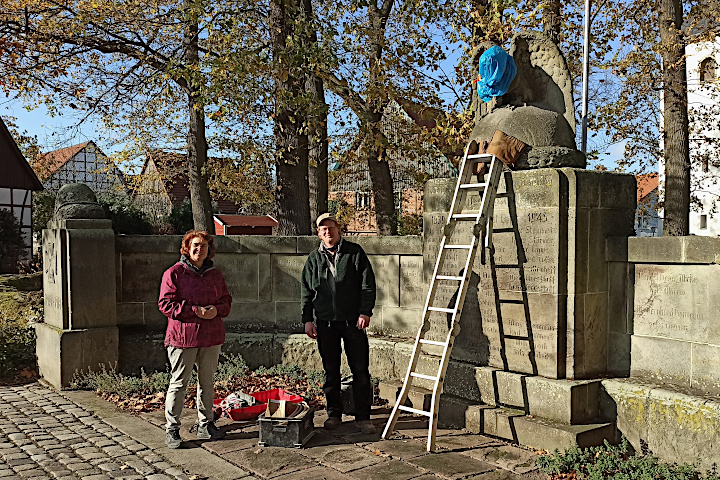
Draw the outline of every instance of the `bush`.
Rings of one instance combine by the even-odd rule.
[[[141,235],[149,235],[153,233],[153,227],[146,217],[145,213],[124,198],[119,196],[105,196],[98,200],[105,212],[107,217],[112,221],[113,229],[116,234]]]
[[[169,385],[170,374],[166,372],[158,372],[148,375],[141,371],[141,377],[129,376],[116,372],[114,367],[109,370],[103,364],[99,372],[84,371],[75,372],[70,384],[70,389],[79,390],[93,390],[106,395],[118,395],[122,400],[138,394],[152,394],[166,391]]]
[[[574,447],[561,454],[556,450],[554,454],[540,457],[537,462],[539,467],[547,474],[570,474],[574,472],[579,479],[600,480],[610,479],[620,480],[720,480],[717,472],[714,468],[704,474],[700,473],[694,466],[687,464],[682,465],[662,463],[656,458],[650,455],[632,455],[632,448],[625,437],[620,445],[616,446],[610,445],[606,440],[603,446],[582,449]]]
[[[231,384],[236,379],[245,377],[248,371],[248,367],[243,357],[239,354],[221,354],[219,365],[214,378],[215,382],[223,384]]]
[[[17,272],[17,264],[24,252],[26,246],[20,231],[20,223],[11,210],[0,208],[0,273],[13,273]]]
[[[36,344],[36,337],[34,328],[23,322],[9,321],[4,319],[0,319],[0,376],[5,377],[16,373],[26,368],[35,366],[36,362],[35,348]]]
[[[46,189],[38,192],[33,192],[32,197],[32,203],[33,207],[32,216],[32,228],[34,232],[41,232],[42,230],[47,228],[47,223],[52,219],[54,212],[56,195],[58,191]]]
[[[194,223],[192,211],[192,206],[190,201],[186,199],[178,206],[174,206],[169,216],[169,222],[176,234],[181,235],[194,228]]]

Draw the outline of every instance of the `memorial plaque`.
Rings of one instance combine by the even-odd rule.
[[[634,322],[634,334],[638,335],[667,338],[702,343],[720,344],[720,333],[717,328],[710,329],[710,324],[714,324],[717,313],[720,308],[720,296],[716,291],[714,279],[720,274],[720,265],[654,265],[636,264],[635,269]]]
[[[300,282],[304,265],[306,260],[306,256],[294,255],[273,255],[271,259],[273,276],[272,283],[273,301],[299,301],[300,297]]]
[[[259,300],[259,263],[258,254],[222,254],[218,253],[215,257],[215,265],[222,272],[231,295],[235,301],[243,301],[250,302]]]
[[[164,253],[123,253],[120,258],[121,278],[122,285],[120,286],[121,296],[120,302],[153,302],[157,304],[162,276],[165,271],[177,262],[179,258],[178,254]]]
[[[400,306],[408,308],[422,308],[426,299],[427,286],[423,281],[423,261],[422,257],[401,255],[400,258]]]

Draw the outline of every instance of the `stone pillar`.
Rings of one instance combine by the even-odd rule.
[[[107,368],[114,368],[118,360],[118,333],[116,313],[115,241],[111,220],[104,219],[104,213],[90,188],[83,184],[70,184],[62,187],[58,193],[54,218],[43,232],[43,248],[44,270],[43,280],[44,298],[44,323],[36,324],[37,352],[39,371],[44,380],[57,389],[68,387],[76,371],[98,371],[103,365]]]
[[[486,263],[481,263],[481,250],[476,257],[452,358],[483,366],[487,365],[503,370],[558,379],[592,379],[606,372],[608,349],[608,276],[605,258],[605,241],[608,236],[632,236],[636,198],[635,182],[633,176],[568,168],[545,168],[504,173],[499,192],[507,194],[496,198],[494,221],[494,254],[486,253]],[[438,179],[429,181],[425,190],[424,234],[424,269],[426,280],[432,274],[456,179]],[[448,258],[445,274],[456,275],[461,271],[463,258],[455,249]],[[470,234],[468,222],[458,226],[449,238],[449,243],[467,243]],[[438,289],[438,302],[450,304],[457,287],[447,283]],[[447,330],[442,321],[431,326],[430,334],[441,338]],[[478,195],[469,198],[465,211],[469,212],[479,207]]]

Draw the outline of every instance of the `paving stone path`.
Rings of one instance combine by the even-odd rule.
[[[228,433],[225,439],[218,441],[199,440],[187,431],[196,412],[185,411],[181,433],[185,441],[181,450],[171,451],[164,447],[163,411],[141,415],[145,420],[118,412],[109,404],[81,407],[98,401],[93,395],[61,394],[37,384],[22,386],[0,387],[0,480],[34,480],[57,479],[108,480],[117,479],[182,480],[196,478],[258,480],[262,479],[285,480],[441,480],[471,479],[476,480],[545,480],[549,478],[538,470],[534,453],[496,439],[455,430],[438,430],[437,451],[431,454],[425,451],[426,423],[413,417],[402,417],[398,423],[398,434],[391,440],[380,440],[380,432],[387,418],[387,412],[374,410],[373,420],[379,429],[375,435],[363,435],[350,420],[331,432],[320,428],[326,417],[321,413],[315,416],[316,431],[304,449],[258,447],[258,426],[253,422],[233,422],[223,419],[217,424]],[[200,459],[199,474],[193,475],[168,461],[170,457],[190,468],[185,457],[194,456]],[[106,417],[107,422],[95,415],[91,409]],[[135,422],[135,430],[127,426],[131,420]]]
[[[60,394],[36,384],[27,386],[0,387],[0,480],[35,480],[56,479],[109,480],[113,479],[186,480],[190,478],[184,472],[144,445],[118,431]]]

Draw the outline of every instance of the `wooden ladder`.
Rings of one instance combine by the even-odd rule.
[[[407,373],[401,390],[382,435],[383,440],[393,433],[401,411],[429,417],[427,451],[434,451],[439,402],[454,340],[458,331],[459,315],[462,308],[478,245],[482,243],[486,247],[492,247],[492,231],[494,203],[503,165],[501,161],[493,155],[470,153],[470,143],[465,150],[451,206],[443,232],[429,290],[423,312],[423,320],[417,335]],[[410,407],[405,405],[412,384],[415,378],[433,382],[432,394],[429,411]],[[422,350],[422,344],[442,348],[439,366],[435,375],[427,375],[417,371],[418,361],[421,355],[427,355]],[[444,341],[428,340],[425,336],[430,327],[430,315],[434,312],[446,313],[448,317],[448,334]],[[447,252],[452,250],[463,252],[467,255],[462,271],[457,275],[439,275],[443,270]],[[438,282],[448,282],[459,285],[455,297],[454,304],[449,307],[434,304]],[[456,222],[474,222],[469,238],[461,244],[447,242]],[[469,213],[462,213],[469,192],[478,192],[481,197],[479,210]],[[471,182],[474,170],[479,163],[491,164],[486,182]],[[481,262],[485,263],[484,247]]]

